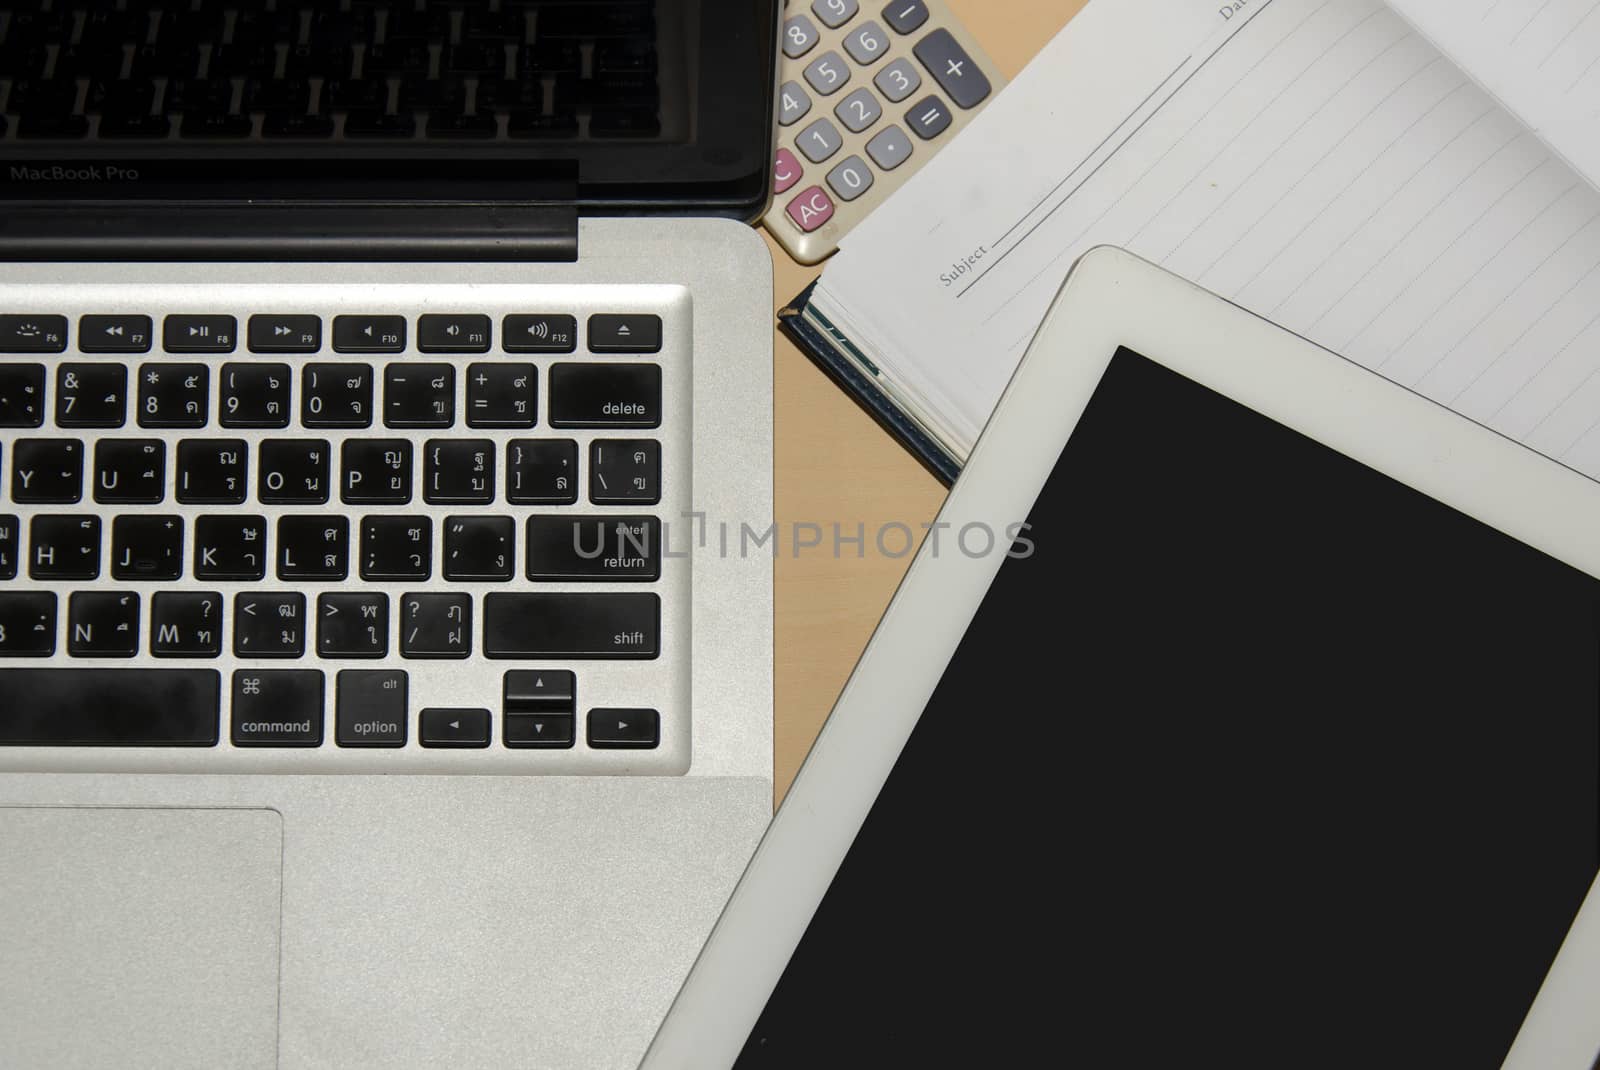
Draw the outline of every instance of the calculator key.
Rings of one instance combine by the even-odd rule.
[[[514,504],[562,505],[575,503],[578,497],[577,478],[578,454],[576,441],[568,440],[543,440],[522,439],[510,441],[507,448],[507,500]]]
[[[882,108],[872,91],[864,87],[851,93],[835,107],[835,114],[851,132],[860,132],[872,126],[883,114]]]
[[[287,365],[272,363],[228,363],[221,366],[219,378],[219,424],[224,427],[265,428],[287,428],[290,422],[291,371]]]
[[[30,540],[29,577],[38,580],[92,580],[98,577],[100,570],[100,518],[95,516],[53,515],[35,515],[30,524]]]
[[[852,201],[868,191],[874,183],[874,176],[869,166],[858,155],[852,155],[827,174],[827,183],[840,200],[847,202]]]
[[[237,321],[235,317],[224,315],[170,315],[164,318],[163,348],[168,353],[205,354],[232,353],[236,344]]]
[[[206,426],[209,406],[209,368],[201,364],[150,364],[141,365],[139,372],[139,399],[137,405],[137,423],[146,428],[197,428]]]
[[[848,34],[844,40],[845,49],[859,65],[868,66],[883,58],[889,47],[888,36],[877,22],[869,20]]]
[[[814,61],[804,69],[804,78],[820,94],[829,95],[847,83],[851,77],[849,68],[845,60],[835,51],[830,50]]]
[[[551,425],[558,428],[654,428],[661,424],[661,367],[657,364],[555,364],[549,372],[549,412]]]
[[[153,326],[151,317],[142,315],[87,315],[80,317],[78,331],[78,349],[85,353],[147,353],[152,346]]]
[[[826,224],[835,212],[835,205],[820,186],[812,186],[800,193],[787,205],[786,210],[793,221],[805,232],[809,233]]]
[[[241,658],[298,658],[304,656],[306,600],[302,593],[249,592],[236,594],[234,605],[234,655]]]
[[[875,75],[873,81],[881,93],[892,103],[898,103],[907,98],[921,86],[923,80],[910,60],[902,57],[895,60]]]
[[[114,517],[112,528],[111,551],[111,576],[117,580],[175,580],[181,578],[183,557],[183,519],[175,515],[131,514]]]
[[[261,516],[226,515],[197,517],[195,524],[195,543],[193,561],[193,574],[196,579],[215,580],[256,581],[263,579],[266,572],[265,550],[267,538],[267,521]]]
[[[222,615],[223,597],[217,592],[184,592],[165,591],[154,594],[151,608],[150,653],[157,658],[215,658],[221,655]]]
[[[423,353],[481,353],[489,351],[491,340],[490,318],[485,315],[441,314],[429,314],[419,317],[417,347]]]
[[[75,439],[23,439],[15,441],[12,452],[11,491],[13,501],[24,504],[71,504],[81,500],[84,463],[83,443]]]
[[[830,28],[836,28],[842,25],[855,15],[859,9],[858,0],[812,0],[811,9],[818,19]]]
[[[837,129],[828,119],[822,118],[815,121],[802,131],[796,139],[797,146],[812,163],[819,163],[834,155],[842,145],[842,138]]]
[[[506,315],[502,324],[502,348],[509,353],[570,353],[576,350],[577,330],[576,318],[571,315],[529,314]]]
[[[912,131],[924,140],[929,140],[937,136],[950,126],[953,117],[948,109],[937,96],[930,95],[919,102],[906,114],[906,120]]]
[[[94,475],[92,492],[95,502],[102,504],[155,504],[163,500],[166,485],[165,476],[166,445],[157,439],[105,439],[96,440],[94,451]]]
[[[384,423],[392,428],[446,428],[453,425],[455,417],[454,366],[446,364],[391,364],[385,370],[384,401]]]
[[[137,593],[127,591],[79,592],[70,595],[68,613],[68,654],[80,658],[131,658],[137,654],[140,640],[140,600]]]
[[[398,315],[344,315],[335,317],[333,331],[333,347],[337,352],[356,353],[383,353],[404,351],[406,342],[406,318]]]
[[[43,424],[46,375],[45,366],[37,364],[0,365],[0,427],[34,428]]]
[[[188,439],[179,442],[177,450],[176,500],[188,504],[238,504],[246,501],[248,478],[249,456],[247,444],[241,440]]]
[[[283,315],[265,314],[251,316],[247,323],[247,344],[251,352],[278,354],[315,353],[322,347],[322,325],[320,317],[313,315]]]
[[[884,19],[896,33],[904,35],[912,32],[921,27],[929,17],[929,11],[924,0],[893,0],[883,11]]]
[[[65,315],[17,315],[0,315],[0,352],[11,353],[55,353],[65,351],[68,325]]]
[[[780,91],[780,108],[779,121],[782,126],[790,126],[809,113],[813,105],[812,99],[799,82],[791,80],[784,83]]]
[[[349,439],[342,444],[342,467],[341,500],[346,504],[404,505],[410,503],[412,496],[412,445],[409,440]]]
[[[662,342],[662,322],[659,316],[651,314],[598,314],[588,317],[589,349],[595,353],[654,353],[660,351]]]
[[[367,428],[372,424],[373,372],[371,366],[364,364],[309,363],[303,368],[300,419],[303,426],[310,428]]]
[[[125,424],[127,367],[120,363],[72,363],[59,365],[56,378],[55,413],[57,426],[67,428],[118,428]]]
[[[803,56],[814,47],[819,39],[819,34],[815,25],[809,18],[802,14],[790,18],[785,22],[783,36],[783,52],[788,58],[793,59]]]
[[[992,88],[988,79],[976,63],[947,29],[939,28],[926,35],[914,46],[913,53],[959,108],[970,109],[980,103],[990,95]]]
[[[804,174],[803,168],[793,154],[787,148],[780,148],[777,152],[775,170],[775,194],[782,194],[795,185]]]
[[[360,552],[360,573],[364,580],[409,580],[422,581],[430,578],[432,557],[432,529],[429,517],[394,516],[367,516],[362,520]]]

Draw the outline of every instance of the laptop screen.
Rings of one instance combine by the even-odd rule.
[[[1600,863],[1600,582],[1126,349],[1116,354],[1029,516],[1032,553],[1005,561],[747,1043],[740,1067],[939,1065],[1142,1067],[1498,1067]]]
[[[776,4],[741,0],[387,0],[318,4],[274,0],[210,4],[102,4],[57,0],[0,13],[0,198],[427,198],[505,200],[573,199],[596,211],[683,207],[752,214],[765,199],[773,109]]]

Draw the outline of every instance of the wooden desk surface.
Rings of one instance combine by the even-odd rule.
[[[911,556],[892,557],[879,553],[873,536],[883,524],[902,523],[917,531],[934,517],[944,498],[944,488],[779,333],[775,336],[775,512],[780,531],[790,540],[780,551],[775,580],[775,803],[781,800],[908,565]],[[1088,0],[949,0],[950,6],[1009,80]],[[804,289],[820,269],[796,264],[769,238],[775,269],[774,311]],[[821,527],[823,545],[795,553],[792,532],[805,523]],[[868,536],[860,557],[848,543],[841,556],[834,557],[833,524],[849,539],[862,524]]]

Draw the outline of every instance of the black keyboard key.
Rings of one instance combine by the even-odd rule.
[[[343,315],[335,317],[333,329],[333,347],[336,352],[351,353],[392,353],[403,352],[406,346],[406,320],[404,316],[392,315]]]
[[[588,322],[588,349],[595,353],[654,353],[660,351],[662,343],[662,322],[659,316],[651,314],[596,314],[590,316]]]
[[[112,522],[111,573],[115,580],[175,580],[181,578],[183,558],[183,519],[179,515],[131,514],[116,516]]]
[[[17,516],[0,514],[0,580],[14,579],[18,575],[21,542],[20,529],[20,522]]]
[[[140,365],[137,419],[139,426],[147,428],[199,428],[206,426],[209,409],[209,368],[201,364],[148,364]]]
[[[595,440],[590,446],[590,476],[589,497],[592,504],[651,504],[659,502],[661,494],[660,479],[661,463],[659,442],[652,440]]]
[[[65,315],[0,314],[0,353],[59,353],[66,349],[68,324]]]
[[[52,669],[0,669],[0,745],[107,746],[214,746],[218,741],[220,706],[220,673],[207,669],[71,668]]]
[[[291,371],[287,365],[272,363],[227,363],[222,366],[219,378],[219,423],[225,427],[260,428],[286,428],[290,422]]]
[[[429,439],[424,448],[424,500],[434,504],[490,504],[495,499],[495,444],[488,440]]]
[[[562,428],[653,428],[661,425],[662,374],[660,366],[651,364],[556,364],[549,371],[549,409],[551,426]]]
[[[319,595],[317,617],[317,653],[322,658],[384,658],[389,652],[389,602],[386,593],[329,592]]]
[[[425,748],[485,748],[490,743],[491,715],[488,709],[427,708],[420,714],[419,742]]]
[[[301,409],[301,424],[309,428],[366,428],[372,424],[373,370],[369,365],[313,363],[305,365],[302,378]]]
[[[237,747],[316,747],[322,744],[324,727],[324,674],[319,670],[281,670],[239,669],[233,675],[231,693],[231,742]]]
[[[649,516],[564,516],[530,516],[527,521],[526,568],[529,581],[654,581],[660,576],[661,532],[658,519]]]
[[[127,368],[119,363],[65,363],[57,367],[55,401],[55,419],[57,426],[65,428],[120,428],[126,423]]]
[[[247,324],[248,348],[255,353],[283,354],[314,353],[322,347],[322,321],[317,315],[292,315],[258,314],[250,317]]]
[[[236,594],[234,604],[234,655],[241,658],[293,659],[303,656],[305,649],[305,627],[306,599],[302,593],[249,592]]]
[[[401,599],[400,652],[405,658],[467,658],[472,651],[472,599],[468,594],[406,593]]]
[[[361,523],[360,572],[362,579],[370,581],[426,581],[432,574],[432,536],[431,521],[428,517],[405,516],[366,516]]]
[[[956,40],[948,29],[938,28],[919,39],[912,52],[956,105],[963,109],[973,108],[987,98],[992,90],[991,83],[978,65]]]
[[[127,658],[137,655],[140,638],[140,598],[135,592],[80,592],[72,593],[69,600],[68,619],[68,652],[70,656],[89,658],[108,657]]]
[[[347,136],[353,138],[409,139],[415,136],[416,126],[413,116],[408,113],[390,115],[374,110],[350,111],[347,117],[344,129]],[[351,351],[370,352],[374,350],[353,350]]]
[[[334,123],[330,117],[319,115],[298,115],[268,114],[263,118],[262,135],[267,138],[296,139],[310,140],[331,138],[334,133]]]
[[[351,439],[342,444],[342,467],[341,500],[346,504],[403,505],[412,500],[412,446],[409,440]]]
[[[184,114],[180,128],[181,137],[195,139],[241,139],[249,137],[253,131],[253,121],[251,116],[221,112],[189,112]]]
[[[243,440],[223,439],[187,439],[179,442],[176,453],[176,500],[186,504],[241,504],[247,499],[249,458],[248,445]]]
[[[157,658],[217,658],[222,652],[223,600],[219,592],[162,591],[153,595],[151,608],[150,653]]]
[[[13,500],[23,504],[76,503],[82,498],[84,444],[74,439],[20,439],[13,444],[11,482]]]
[[[474,363],[467,368],[466,405],[466,421],[469,427],[490,428],[531,428],[537,423],[537,376],[533,364],[509,363]]]
[[[85,353],[145,353],[151,349],[153,337],[153,323],[151,317],[143,315],[85,315],[80,317],[78,331],[78,348]]]
[[[653,659],[659,655],[660,598],[654,593],[494,593],[484,596],[484,653],[491,658],[529,660],[545,658],[616,659]]]
[[[30,577],[37,580],[91,580],[98,577],[100,570],[100,544],[101,522],[99,517],[78,515],[35,515],[30,522]]]
[[[44,417],[46,371],[43,365],[33,364],[0,364],[0,428],[34,428],[42,425]]]
[[[566,670],[510,670],[503,675],[503,701],[502,712],[507,715],[520,714],[553,714],[574,715],[576,711],[576,678],[573,672]]]
[[[407,674],[400,670],[343,670],[337,674],[336,742],[339,747],[403,747],[407,741],[409,714],[407,698]]]
[[[102,118],[98,130],[100,137],[110,139],[163,139],[169,136],[171,131],[171,121],[166,115],[132,115],[108,114]]]
[[[159,440],[101,439],[95,443],[93,495],[95,502],[102,504],[157,504],[163,500],[165,492],[165,444]]]
[[[34,114],[23,116],[18,123],[17,134],[18,139],[60,140],[81,139],[88,134],[88,118],[82,115],[56,115]]]
[[[893,30],[902,35],[911,33],[922,26],[929,18],[929,11],[923,0],[894,0],[883,10],[883,17]]]
[[[455,374],[453,366],[445,364],[391,364],[385,370],[384,403],[384,423],[390,428],[447,428],[453,425],[455,417]]]
[[[185,354],[224,354],[234,352],[237,336],[237,319],[228,315],[167,315],[163,324],[163,347],[166,352]]]
[[[596,709],[589,711],[587,719],[587,736],[589,747],[599,749],[653,749],[659,745],[660,733],[659,712],[653,709]]]
[[[578,453],[576,441],[568,440],[544,440],[520,439],[509,442],[507,450],[507,500],[514,504],[532,504],[559,505],[576,503],[578,496],[577,481]]]
[[[316,516],[287,516],[279,518],[277,532],[277,577],[282,580],[312,580],[335,581],[344,579],[348,573],[349,517],[324,514]]]
[[[260,457],[258,499],[265,504],[322,504],[329,500],[331,449],[326,440],[268,440],[262,442],[259,449]]]
[[[461,582],[503,582],[513,579],[515,564],[515,522],[511,517],[489,516],[450,516],[444,521],[443,574],[446,580]]]
[[[419,317],[417,346],[420,351],[427,353],[483,353],[489,351],[491,339],[491,320],[485,315],[449,314],[426,314]]]
[[[575,715],[569,714],[508,714],[502,718],[502,741],[505,747],[520,749],[556,749],[569,748],[574,745],[575,733],[574,729]]]
[[[0,658],[29,657],[46,657],[55,653],[57,602],[56,594],[46,591],[0,591]],[[4,724],[7,706],[0,702],[0,725]],[[5,693],[5,686],[0,682],[0,696]],[[0,679],[6,674],[0,670]]]
[[[509,353],[570,353],[575,351],[577,342],[577,324],[575,316],[554,314],[514,314],[505,317],[502,324],[502,349]]]
[[[196,519],[193,575],[196,579],[226,581],[259,581],[266,575],[267,522],[263,516],[223,515],[219,516],[201,516]]]

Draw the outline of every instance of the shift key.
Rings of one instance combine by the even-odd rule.
[[[651,364],[587,364],[565,363],[552,366],[549,379],[549,410],[551,426],[559,428],[655,428],[661,425],[662,377],[660,365]]]
[[[659,653],[660,598],[654,593],[551,593],[490,593],[484,599],[484,650],[489,658],[530,660],[547,658],[608,660],[617,659],[655,659]]]

